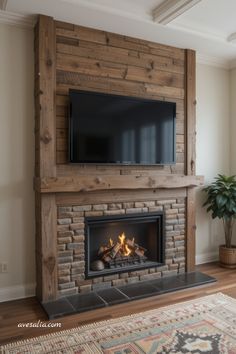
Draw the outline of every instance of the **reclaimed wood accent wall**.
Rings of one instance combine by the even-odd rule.
[[[178,191],[187,197],[187,233],[186,240],[188,245],[187,260],[187,271],[193,270],[195,263],[195,228],[194,195],[192,187],[203,183],[203,179],[195,177],[195,52],[159,44],[93,29],[56,21],[50,17],[40,15],[35,31],[35,158],[36,224],[37,291],[38,298],[45,301],[57,298],[56,208],[58,203],[90,199],[92,195],[100,201],[109,199],[108,194],[112,197],[118,191],[118,196],[125,195],[150,194],[156,189],[155,193],[170,196]],[[68,163],[68,93],[70,88],[176,102],[177,108],[176,131],[176,152],[177,164],[169,166],[138,166],[72,165]],[[88,194],[86,189],[87,183],[86,175],[90,177],[93,191]],[[125,176],[129,182],[126,187]]]
[[[70,88],[148,98],[176,102],[177,106],[176,137],[177,164],[172,166],[158,167],[158,170],[166,174],[173,173],[185,174],[185,146],[184,142],[185,136],[185,65],[186,59],[185,50],[162,45],[137,39],[65,23],[56,22],[56,77],[57,81],[56,88],[56,118],[57,136],[56,151],[58,164],[66,164],[68,157],[68,92]],[[118,169],[123,173],[129,173],[136,172],[137,168],[129,166],[125,168],[120,167],[109,169],[113,173],[119,173]],[[76,166],[76,173],[83,173],[84,168]],[[59,166],[57,171],[66,172],[68,168]],[[157,167],[146,167],[147,170],[157,170]],[[96,168],[91,168],[91,173],[97,173]],[[108,169],[103,172],[107,173]]]

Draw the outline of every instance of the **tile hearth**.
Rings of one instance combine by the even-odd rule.
[[[133,284],[129,284],[124,286],[114,287],[84,294],[78,294],[66,297],[53,301],[41,303],[42,306],[50,319],[53,319],[68,315],[87,311],[105,307],[151,296],[164,294],[173,291],[181,290],[196,286],[202,285],[215,282],[216,279],[200,272],[193,272],[191,273],[186,273],[159,279],[149,281],[145,281]]]

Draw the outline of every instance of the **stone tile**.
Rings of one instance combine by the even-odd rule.
[[[66,315],[75,313],[75,309],[74,308],[69,301],[65,298],[63,298],[53,301],[41,303],[42,306],[46,312],[50,320],[53,319]]]
[[[200,285],[202,284],[216,281],[215,278],[212,277],[206,274],[199,272],[193,272],[189,273],[185,273],[180,275],[179,276],[180,281],[185,283],[187,285]]]
[[[111,305],[121,303],[123,302],[127,302],[128,298],[122,293],[115,288],[110,288],[112,289],[107,289],[98,291],[97,294],[98,295],[108,304]]]
[[[68,296],[67,299],[68,301],[72,306],[75,310],[76,312],[80,312],[97,309],[98,308],[105,307],[106,304],[105,303],[97,294],[93,293],[89,293],[87,294],[79,294],[72,296]]]
[[[142,298],[149,296],[154,295],[158,293],[158,290],[154,287],[150,285],[149,286],[149,282],[144,282],[141,284],[142,283],[131,284],[119,287],[118,288],[120,291],[131,299],[135,299]]]

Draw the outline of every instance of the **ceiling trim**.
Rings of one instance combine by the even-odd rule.
[[[134,11],[134,8],[132,12],[132,8],[128,11],[124,9],[120,9],[109,6],[102,4],[94,3],[87,0],[60,0],[62,3],[79,6],[83,6],[85,8],[99,11],[104,12],[110,14],[137,20],[144,22],[148,21],[149,22],[153,22],[151,13],[147,13],[141,14]]]
[[[36,20],[36,16],[30,15],[24,15],[10,12],[6,11],[0,10],[0,23],[10,25],[12,25],[23,28],[27,28],[29,29],[34,27]]]
[[[196,61],[198,64],[202,64],[220,68],[229,70],[230,68],[231,70],[231,61],[230,61],[226,59],[208,55],[197,52],[196,55]],[[235,60],[235,64],[236,66],[236,62]]]
[[[202,37],[203,38],[209,39],[211,40],[223,42],[229,45],[233,43],[228,42],[226,37],[218,34],[206,31],[203,31],[197,28],[195,28],[185,24],[181,24],[177,22],[174,23],[169,25],[168,28],[179,30],[184,32],[187,33]]]
[[[167,0],[162,3],[155,8],[154,8],[152,12],[153,18],[154,21],[160,23],[158,24],[166,25],[178,17],[197,4],[203,0]]]

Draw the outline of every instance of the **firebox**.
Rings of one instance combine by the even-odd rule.
[[[148,213],[95,217],[87,217],[85,220],[85,268],[86,278],[89,278],[124,272],[131,272],[137,270],[149,268],[154,268],[163,265],[165,258],[164,225],[164,215],[161,211],[157,213]]]

